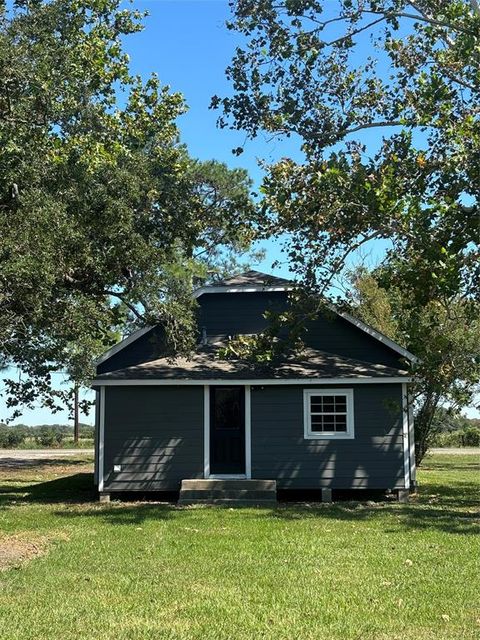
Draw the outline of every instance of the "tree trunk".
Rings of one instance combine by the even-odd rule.
[[[78,446],[79,440],[79,430],[80,426],[79,419],[79,387],[75,382],[74,387],[74,444]]]
[[[436,392],[427,392],[423,404],[415,418],[415,457],[417,466],[420,465],[430,446],[434,433],[432,430],[433,421],[438,405],[441,396]]]

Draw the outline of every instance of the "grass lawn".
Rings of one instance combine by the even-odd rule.
[[[277,509],[180,508],[158,503],[94,503],[88,458],[71,459],[63,463],[0,472],[0,559],[0,639],[5,640],[136,640],[165,638],[215,640],[257,639],[368,640],[480,639],[480,612],[478,608],[480,539],[474,520],[479,487],[479,457],[436,455],[426,460],[420,473],[421,494],[409,504],[387,503],[282,506]]]

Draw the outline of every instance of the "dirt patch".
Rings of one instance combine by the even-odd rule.
[[[35,558],[46,554],[50,545],[59,540],[69,538],[64,534],[60,534],[45,536],[34,535],[31,531],[12,535],[0,535],[0,572],[13,568],[19,568],[27,562]]]

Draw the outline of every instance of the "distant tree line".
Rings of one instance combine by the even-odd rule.
[[[432,445],[439,447],[465,447],[480,446],[480,419],[476,418],[468,418],[462,415],[453,415],[447,410],[440,407],[437,411],[434,426],[435,433],[432,440]]]
[[[16,425],[7,425],[0,422],[0,448],[46,447],[60,447],[69,441],[73,439],[73,426],[59,424],[27,426],[22,424]],[[84,445],[89,441],[93,441],[94,435],[94,427],[90,425],[81,423],[79,433],[80,444]]]

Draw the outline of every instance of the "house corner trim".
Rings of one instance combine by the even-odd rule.
[[[104,488],[104,443],[105,421],[105,386],[101,386],[99,395],[100,399],[99,424],[99,436],[98,459],[98,491],[102,492]]]
[[[409,432],[409,417],[408,400],[407,383],[402,383],[402,421],[403,441],[404,463],[404,485],[405,489],[410,489],[410,455]]]

